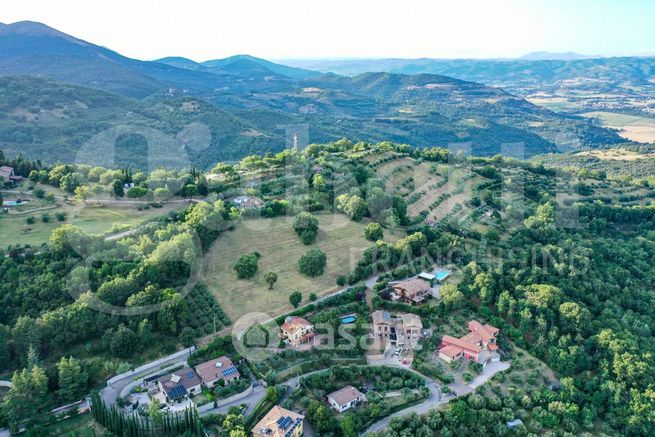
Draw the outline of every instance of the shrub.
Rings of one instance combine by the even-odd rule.
[[[372,222],[367,225],[364,232],[367,239],[371,241],[375,241],[379,240],[383,238],[383,230],[382,226],[378,223]]]
[[[289,295],[289,301],[294,307],[296,309],[302,300],[302,295],[299,291],[295,291]]]
[[[30,225],[34,224],[36,221],[35,217],[31,216],[30,216],[26,218],[26,223]]]
[[[327,258],[326,254],[317,247],[306,252],[299,260],[299,272],[307,276],[315,277],[323,274],[326,266]]]
[[[249,279],[253,277],[256,273],[258,269],[258,260],[259,258],[256,253],[250,253],[252,254],[243,255],[239,257],[234,267],[235,270],[239,279]]]
[[[315,242],[318,234],[319,222],[317,218],[310,213],[306,212],[302,212],[295,217],[293,227],[296,233],[305,245],[309,245]]]

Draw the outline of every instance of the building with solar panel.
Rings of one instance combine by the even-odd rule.
[[[240,377],[240,373],[229,358],[225,356],[220,357],[198,365],[195,368],[196,372],[201,380],[203,385],[208,388],[212,388],[221,381],[224,381],[225,385],[238,381]]]
[[[303,426],[304,416],[279,406],[274,406],[255,426],[252,430],[253,437],[300,437],[303,433]]]
[[[192,396],[201,393],[201,380],[193,369],[187,367],[176,371],[170,374],[165,375],[157,379],[157,384],[160,390],[165,394],[167,402],[170,403],[179,402]]]

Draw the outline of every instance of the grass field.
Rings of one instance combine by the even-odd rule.
[[[125,228],[134,226],[164,215],[171,210],[180,207],[180,205],[166,205],[162,208],[152,208],[140,211],[133,205],[124,207],[114,206],[97,207],[90,205],[86,206],[66,203],[50,210],[18,215],[6,214],[0,214],[0,246],[5,247],[15,244],[23,244],[38,245],[47,242],[53,229],[67,223],[78,226],[88,233],[100,235],[110,232],[115,226]],[[65,212],[67,217],[64,222],[57,221],[54,215],[58,212]],[[44,212],[49,214],[50,222],[42,223],[41,216]],[[34,224],[28,225],[25,219],[30,216],[34,216],[36,220]]]
[[[640,142],[650,143],[655,142],[655,118],[643,117],[617,113],[600,111],[581,114],[582,116],[600,119],[601,123],[605,126],[619,130],[619,135],[627,139]]]
[[[355,262],[359,260],[362,251],[373,244],[364,238],[365,222],[359,223],[353,222],[341,215],[319,214],[320,230],[317,242],[310,246],[304,246],[292,229],[293,217],[280,217],[272,219],[254,219],[246,220],[219,238],[206,255],[203,279],[233,322],[246,313],[260,311],[276,316],[292,308],[288,300],[290,293],[298,289],[302,294],[304,303],[312,292],[320,296],[337,289],[336,280],[338,276],[348,274]],[[327,254],[327,268],[325,274],[316,278],[308,278],[298,273],[298,260],[310,247],[318,247]],[[238,256],[255,251],[261,254],[258,274],[251,280],[238,280],[233,267]],[[269,290],[263,276],[269,271],[277,272],[279,278],[273,290]],[[385,230],[385,241],[395,241],[403,235],[394,235]]]
[[[99,436],[110,435],[106,429],[94,421],[90,414],[84,414],[69,418],[48,426],[45,430],[45,435],[56,436],[94,437]]]

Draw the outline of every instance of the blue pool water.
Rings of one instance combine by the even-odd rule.
[[[342,324],[348,324],[352,323],[356,320],[356,316],[344,316],[346,317],[342,317],[341,320]]]
[[[2,202],[2,206],[15,206],[20,205],[27,202],[28,201],[22,201],[20,202],[12,200],[13,201],[4,201]]]
[[[440,281],[444,279],[449,276],[449,272],[445,271],[439,271],[435,274],[435,278]]]

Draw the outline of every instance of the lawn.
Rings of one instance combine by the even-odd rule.
[[[165,214],[171,210],[179,207],[180,205],[166,205],[162,208],[150,208],[146,210],[139,211],[136,206],[132,205],[124,207],[111,205],[102,208],[90,205],[85,206],[65,203],[56,208],[45,211],[17,215],[9,214],[0,214],[0,240],[3,247],[15,244],[23,244],[38,245],[47,242],[53,229],[66,223],[78,226],[88,233],[100,235],[105,234],[117,228],[128,228],[156,218]],[[55,214],[59,212],[65,212],[67,217],[64,222],[60,222],[55,219]],[[43,223],[40,216],[46,212],[50,218],[50,222]],[[33,216],[37,221],[29,226],[26,221],[27,216]]]
[[[93,437],[111,435],[106,429],[94,421],[90,414],[83,414],[66,419],[46,427],[43,435],[60,436]]]
[[[243,221],[232,231],[226,233],[217,240],[206,255],[203,279],[231,320],[235,321],[241,316],[250,312],[262,311],[274,316],[292,309],[288,299],[290,293],[296,290],[301,291],[305,303],[312,292],[320,296],[340,288],[336,284],[337,276],[348,274],[364,250],[373,244],[364,238],[365,222],[355,223],[341,215],[319,214],[320,227],[318,241],[310,246],[304,246],[292,228],[293,217],[280,217],[272,219],[251,219]],[[327,254],[327,268],[322,276],[315,278],[306,277],[298,272],[298,260],[310,247],[318,247]],[[252,280],[238,280],[233,267],[238,256],[255,251],[261,254],[258,273]],[[275,271],[279,278],[273,290],[269,290],[264,278],[265,272]],[[385,231],[385,240],[394,241],[403,236]]]

